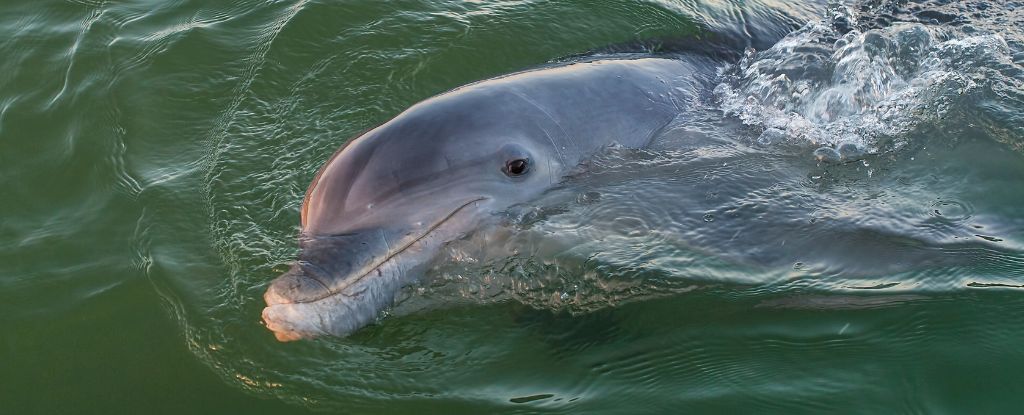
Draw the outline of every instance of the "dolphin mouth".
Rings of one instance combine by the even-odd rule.
[[[298,263],[289,271],[272,282],[264,295],[265,307],[262,314],[264,323],[280,341],[289,341],[326,334],[346,335],[371,322],[381,310],[389,306],[394,297],[375,304],[360,304],[362,294],[369,288],[356,289],[360,283],[377,271],[376,275],[383,276],[379,270],[428,236],[470,206],[489,198],[476,197],[461,204],[446,215],[433,223],[422,232],[410,238],[403,238],[398,247],[393,249],[381,232],[387,247],[387,254],[365,266],[355,276],[330,285],[330,275],[318,265],[307,262]],[[335,318],[341,313],[354,316],[354,321],[340,322]],[[380,284],[395,290],[402,288],[396,281],[385,281]],[[381,300],[380,291],[369,298]],[[316,295],[304,295],[300,293],[316,293]],[[395,275],[392,279],[396,280],[402,277]]]

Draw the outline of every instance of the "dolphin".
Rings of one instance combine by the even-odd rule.
[[[467,85],[417,103],[390,120],[344,144],[316,174],[302,202],[298,258],[288,271],[271,282],[264,296],[263,321],[280,342],[327,335],[345,336],[373,322],[380,313],[392,305],[400,289],[422,277],[443,246],[482,226],[513,205],[528,202],[557,184],[586,158],[611,145],[635,148],[646,146],[705,91],[711,62],[704,58],[683,59],[646,57],[587,61],[516,73]]]

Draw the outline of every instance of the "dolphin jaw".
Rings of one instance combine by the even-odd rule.
[[[405,252],[415,252],[412,256],[422,256],[428,253],[422,249],[427,238],[434,236],[439,228],[468,207],[488,199],[487,197],[476,197],[461,204],[447,215],[427,228],[423,233],[413,235],[398,244],[382,261],[370,264],[355,274],[356,278],[346,278],[332,289],[320,279],[306,274],[323,270],[313,264],[298,262],[287,272],[273,281],[264,294],[265,307],[262,313],[263,322],[279,341],[284,342],[318,337],[324,335],[345,336],[374,321],[381,310],[391,305],[395,295],[402,286],[414,279],[409,275],[410,269],[427,264],[429,258],[421,258],[410,266],[399,262],[409,259]]]

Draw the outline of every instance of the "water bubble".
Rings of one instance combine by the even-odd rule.
[[[946,220],[959,222],[969,220],[973,215],[973,208],[970,204],[950,199],[939,199],[931,205],[932,209],[931,214],[936,217],[940,217]]]
[[[813,154],[817,161],[827,163],[836,163],[842,160],[842,157],[839,151],[831,147],[824,146],[815,150]]]
[[[587,205],[595,203],[601,200],[601,193],[594,191],[587,191],[579,194],[576,199],[576,202],[581,205]]]
[[[771,145],[780,143],[785,141],[787,137],[785,131],[777,128],[767,128],[762,133],[757,140],[758,143],[764,145]]]
[[[864,155],[865,151],[857,145],[853,143],[842,143],[838,148],[838,152],[843,159],[852,160],[860,157]]]

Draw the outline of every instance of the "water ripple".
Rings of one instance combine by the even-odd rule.
[[[1011,357],[1017,315],[990,322],[1016,305],[1024,261],[1018,207],[1023,202],[1011,178],[1021,175],[1019,154],[1000,151],[1016,140],[1001,111],[1018,111],[1007,59],[1013,59],[1014,41],[915,23],[858,27],[844,48],[809,35],[840,30],[821,21],[823,4],[786,5],[775,2],[621,2],[244,3],[211,8],[185,1],[146,13],[110,5],[92,30],[114,28],[97,42],[111,55],[102,84],[115,90],[104,104],[114,143],[107,151],[115,188],[138,200],[130,266],[146,272],[179,321],[190,349],[226,382],[255,394],[321,410],[370,411],[385,402],[396,412],[420,411],[425,404],[457,412],[599,412],[628,407],[633,412],[677,410],[823,412],[861,401],[865,411],[944,409],[945,390],[926,380],[943,371],[912,362],[953,362],[961,335],[976,337],[980,349]],[[697,35],[728,38],[759,50],[738,65],[738,79],[722,79],[744,106],[770,113],[772,101],[749,102],[743,85],[797,74],[771,57],[802,59],[801,65],[860,61],[797,96],[790,83],[764,95],[785,106],[811,97],[844,96],[864,107],[834,107],[835,114],[795,111],[825,133],[814,139],[837,147],[823,157],[795,131],[788,111],[780,128],[771,117],[746,117],[727,94],[694,103],[650,150],[607,148],[538,200],[503,213],[491,227],[449,244],[426,281],[402,291],[399,304],[377,323],[349,337],[279,345],[258,321],[265,285],[292,261],[301,195],[319,164],[347,139],[426,97],[479,79],[568,59],[618,43]],[[844,148],[831,123],[840,114],[853,126],[864,111],[902,113],[882,102],[899,95],[921,110],[881,135],[905,145],[866,140],[872,151]],[[941,101],[973,65],[1000,67],[1001,81],[965,91],[970,99]],[[949,133],[978,106],[995,121],[970,127],[971,134]],[[147,84],[167,97],[135,99],[124,91]],[[932,64],[950,74],[946,83],[919,67]],[[837,89],[851,79],[865,81],[849,95]],[[865,68],[879,69],[879,79],[861,79]],[[928,43],[925,55],[899,49]],[[742,71],[756,66],[762,71],[747,79]],[[811,18],[819,21],[787,38]]]

